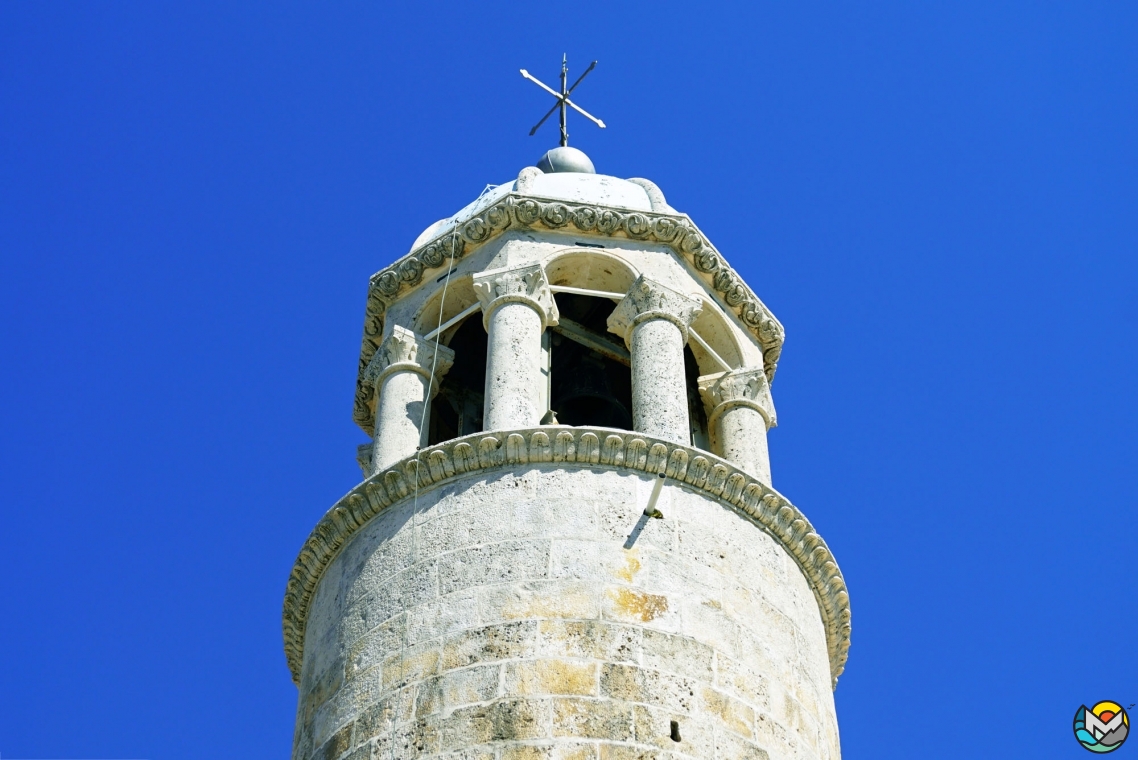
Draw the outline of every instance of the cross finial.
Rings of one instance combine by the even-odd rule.
[[[566,88],[568,71],[567,64],[567,56],[563,55],[563,59],[560,77],[561,92],[555,91],[531,75],[524,69],[519,70],[523,77],[531,81],[559,100],[532,129],[529,134],[533,136],[540,127],[554,112],[560,109],[560,121],[561,133],[560,146],[568,146],[567,113],[566,107],[571,108],[595,123],[601,128],[605,128],[605,123],[588,113],[573,102],[568,97],[588,74],[595,68],[597,61],[593,61],[586,70],[571,87]]]

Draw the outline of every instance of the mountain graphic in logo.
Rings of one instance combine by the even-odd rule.
[[[1112,752],[1122,746],[1128,736],[1129,728],[1129,718],[1124,708],[1116,702],[1108,701],[1100,701],[1090,708],[1081,705],[1076,713],[1073,726],[1075,737],[1085,749],[1098,753]]]

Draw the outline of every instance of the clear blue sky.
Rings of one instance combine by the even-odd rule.
[[[551,99],[517,75],[522,67],[551,82],[566,51],[574,71],[599,58],[578,99],[610,126],[604,132],[574,117],[570,137],[606,174],[648,177],[697,222],[788,328],[774,392],[781,424],[770,436],[775,485],[805,511],[833,548],[852,592],[853,647],[836,695],[845,758],[1085,758],[1069,728],[1077,707],[1104,699],[1138,703],[1135,506],[1138,359],[1138,5],[1083,0],[1066,3],[739,3],[732,6],[589,3],[21,3],[0,4],[0,612],[0,754],[5,758],[285,758],[290,751],[296,696],[282,653],[279,612],[295,552],[325,509],[359,480],[352,398],[368,276],[405,252],[420,230],[472,200],[488,183],[505,183],[557,141],[555,123],[526,136]]]

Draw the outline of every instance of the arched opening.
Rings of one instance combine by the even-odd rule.
[[[437,289],[418,310],[413,327],[414,331],[421,335],[426,335],[447,322],[478,301],[473,289],[473,280],[470,275],[454,276],[445,289],[436,282]],[[455,333],[457,326],[448,329],[442,336],[442,342],[446,343],[449,337]]]
[[[690,342],[684,349],[684,357],[687,394],[691,435],[691,445],[706,451],[711,451],[708,418],[706,408],[698,388],[698,379],[702,373],[691,346]]]
[[[560,323],[551,329],[550,348],[551,407],[560,424],[632,429],[632,403],[630,359],[627,349],[607,331],[607,320],[616,305],[609,299],[558,292],[555,297],[560,315]]]
[[[622,340],[608,332],[607,320],[617,304],[612,299],[573,293],[554,293],[561,321],[543,336],[549,382],[547,398],[559,424],[632,430],[631,357]],[[430,445],[482,431],[486,365],[487,337],[479,312],[448,328],[439,339],[455,351],[455,360],[432,401],[425,444]],[[715,355],[697,341],[690,339],[683,352],[690,425],[690,444],[711,451],[707,411],[698,389],[698,377],[740,365],[742,352],[733,333],[718,309],[705,307],[692,326]],[[615,256],[589,251],[570,250],[549,259],[546,264],[550,285],[616,293],[624,293],[638,275],[632,267]],[[439,307],[441,293],[425,303],[416,320],[416,330],[425,335],[477,302],[468,277],[452,280],[440,320]]]
[[[715,360],[698,341],[689,337],[688,344],[698,364],[699,374],[704,375],[720,372],[728,368],[737,368],[744,363],[742,352],[735,335],[722,311],[715,302],[705,299],[703,307],[700,313],[691,325],[691,331],[695,332],[716,354],[728,366],[725,367]]]
[[[626,292],[638,275],[637,271],[629,264],[618,257],[609,253],[593,250],[569,250],[561,252],[546,260],[545,267],[548,280],[551,285],[566,285],[585,289],[621,293]]]
[[[723,313],[715,302],[706,299],[701,312],[691,325],[688,342],[685,348],[685,369],[691,431],[691,445],[709,451],[714,449],[711,439],[709,421],[709,411],[698,389],[698,377],[719,373],[744,365],[743,354],[737,338]]]
[[[432,445],[461,436],[479,432],[483,430],[483,398],[485,383],[487,336],[481,320],[481,313],[475,313],[457,326],[448,331],[451,337],[445,343],[456,352],[452,367],[444,377],[431,404],[428,427],[427,445]]]

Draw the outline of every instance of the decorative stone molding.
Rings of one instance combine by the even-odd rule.
[[[549,426],[474,434],[429,447],[371,476],[344,496],[323,516],[301,549],[287,584],[283,613],[284,650],[293,679],[299,685],[308,615],[320,578],[345,543],[375,515],[398,502],[436,487],[495,469],[507,469],[516,472],[528,465],[552,464],[562,467],[606,468],[654,475],[662,473],[673,483],[716,500],[747,518],[775,539],[797,563],[816,596],[826,634],[833,688],[844,668],[850,643],[850,608],[847,588],[832,553],[803,514],[780,494],[719,457],[694,448],[627,431],[580,427]]]
[[[632,329],[642,322],[653,319],[663,319],[673,323],[679,328],[685,342],[690,324],[701,312],[701,302],[641,274],[608,318],[609,331],[621,336],[629,347]]]
[[[454,351],[443,345],[438,345],[436,359],[436,344],[417,335],[409,329],[396,325],[392,333],[382,344],[365,369],[364,378],[373,388],[379,386],[385,377],[395,372],[404,371],[416,372],[431,380],[433,369],[434,377],[432,396],[438,389],[438,379],[445,375],[452,365],[455,356]]]
[[[473,288],[482,305],[483,323],[487,330],[492,312],[506,303],[524,303],[530,306],[542,316],[542,329],[558,324],[559,314],[544,271],[539,263],[518,267],[510,267],[487,271],[474,275]]]
[[[675,213],[644,212],[541,198],[513,192],[468,218],[457,223],[370,278],[353,418],[366,432],[373,429],[374,386],[364,381],[364,371],[379,346],[386,306],[404,290],[419,285],[428,271],[442,268],[510,229],[560,230],[571,234],[577,232],[665,245],[687,261],[711,289],[723,307],[734,312],[763,348],[765,374],[772,382],[784,340],[784,328],[686,215]]]
[[[710,424],[725,410],[735,406],[746,406],[754,409],[762,415],[766,421],[768,429],[777,426],[777,417],[768,381],[761,367],[751,367],[698,377],[698,387],[705,402],[712,411],[709,420]]]

